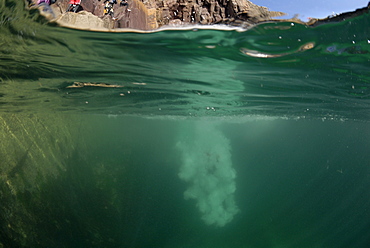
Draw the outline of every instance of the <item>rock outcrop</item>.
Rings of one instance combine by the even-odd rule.
[[[69,4],[69,0],[59,0],[51,6],[55,14],[55,21],[62,25],[86,29],[106,29],[129,28],[143,30],[153,30],[165,26],[180,26],[192,24],[200,24],[204,25],[211,24],[224,24],[248,26],[260,22],[269,20],[274,17],[285,15],[281,12],[269,11],[266,7],[262,7],[254,4],[248,0],[127,0],[129,6],[114,5],[114,21],[110,15],[104,15],[104,0],[82,0],[80,9],[77,13],[69,12],[65,12]],[[121,1],[117,0],[118,4]]]

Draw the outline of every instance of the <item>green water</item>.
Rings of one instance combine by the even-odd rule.
[[[261,24],[249,30],[218,26],[192,27],[186,30],[167,30],[149,33],[107,33],[71,30],[48,24],[35,10],[25,11],[23,1],[0,1],[0,247],[149,247],[306,248],[366,248],[370,243],[370,184],[369,73],[370,57],[369,14],[312,27],[290,22]],[[95,83],[81,88],[69,88],[74,82]]]

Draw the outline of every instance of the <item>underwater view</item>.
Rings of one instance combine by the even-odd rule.
[[[150,19],[128,22],[130,18],[152,11],[146,10],[147,1],[135,0],[124,1],[102,17],[88,17],[116,24],[112,29],[73,28],[50,19],[58,5],[62,18],[84,16],[91,2],[103,10],[103,2],[82,0],[81,5],[69,5],[63,0],[33,3],[21,0],[0,0],[0,248],[83,248],[87,247],[156,248],[370,248],[370,20],[369,5],[365,2],[343,14],[334,14],[328,18],[312,19],[310,13],[302,14],[302,19],[293,16],[295,10],[284,10],[275,4],[270,14],[276,18],[259,19],[247,12],[235,17],[223,16],[224,6],[240,5],[241,1],[209,1],[204,4],[213,16],[220,12],[220,20],[190,14],[191,23],[185,23],[184,10],[187,5],[181,1],[176,5],[167,0],[160,9],[179,7],[183,14],[171,13],[173,19],[165,23],[157,14],[157,25]],[[278,11],[286,11],[289,16],[284,20]],[[188,1],[195,6],[202,1]],[[151,23],[154,29],[142,23]]]

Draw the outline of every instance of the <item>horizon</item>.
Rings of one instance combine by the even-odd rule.
[[[287,15],[280,17],[285,19],[295,17],[293,16],[298,15],[298,18],[302,20],[306,20],[310,18],[325,18],[329,16],[334,15],[340,14],[346,12],[354,11],[360,8],[366,7],[369,2],[368,0],[354,0],[350,1],[344,0],[329,0],[325,1],[315,0],[308,1],[290,0],[282,0],[278,2],[271,0],[251,0],[254,4],[266,7],[271,11],[280,11],[286,13]]]

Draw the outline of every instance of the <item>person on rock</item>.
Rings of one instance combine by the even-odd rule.
[[[49,6],[57,1],[55,0],[37,0],[36,5],[41,9],[43,13],[49,15],[49,17],[54,18],[55,18],[55,15],[53,9]],[[31,0],[30,2],[32,2]]]
[[[45,4],[50,5],[51,4],[50,0],[38,0],[36,4],[38,5]]]
[[[128,8],[128,5],[127,0],[121,0],[120,5],[121,6],[127,6]]]
[[[70,0],[69,5],[66,11],[67,12],[75,12],[75,14],[80,6],[81,0]]]
[[[117,4],[117,0],[105,0],[103,6],[104,4],[104,14],[107,15],[109,14],[112,18],[113,20],[117,19],[114,17],[114,4]],[[127,0],[121,0],[120,5],[121,6],[128,6]]]
[[[57,0],[37,0],[36,4],[39,5],[45,4],[48,5],[54,4],[56,1]],[[31,2],[33,1],[28,1]]]

